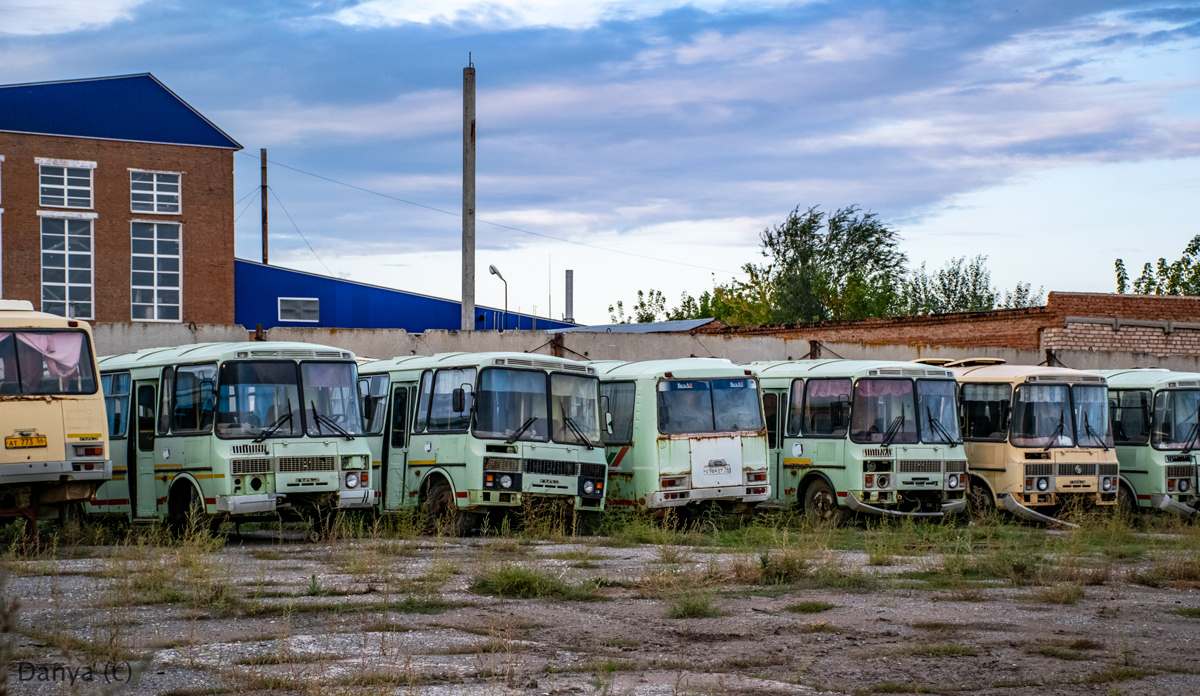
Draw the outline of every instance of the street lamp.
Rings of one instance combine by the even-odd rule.
[[[507,312],[508,308],[507,289],[507,282],[499,271],[495,265],[489,265],[490,274],[497,276],[504,284],[505,288],[505,299],[504,322],[504,327],[502,330],[507,330]]]

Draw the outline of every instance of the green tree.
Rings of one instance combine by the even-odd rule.
[[[969,261],[964,257],[952,258],[940,269],[931,273],[927,272],[925,262],[910,273],[904,285],[904,300],[908,314],[935,314],[990,310],[996,306],[997,294],[992,288],[990,272],[986,265],[986,256],[978,255]]]
[[[1200,262],[1196,259],[1200,251],[1200,235],[1196,235],[1188,244],[1180,258],[1169,263],[1165,258],[1160,258],[1155,266],[1145,262],[1141,276],[1133,282],[1132,290],[1136,294],[1171,295],[1200,295]],[[1127,293],[1129,276],[1123,259],[1117,259],[1115,263],[1117,293]]]
[[[608,309],[612,323],[646,323],[658,321],[666,315],[666,303],[662,292],[651,289],[647,292],[637,291],[637,302],[632,306],[630,316],[625,315],[623,302],[619,301],[614,305],[610,305]]]

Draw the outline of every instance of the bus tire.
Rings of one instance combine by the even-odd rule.
[[[450,485],[444,478],[439,477],[427,487],[425,499],[427,518],[427,531],[435,534],[440,531],[458,537],[466,537],[474,528],[474,514],[459,509],[453,490]]]
[[[1128,520],[1133,520],[1139,512],[1139,507],[1136,495],[1128,485],[1121,481],[1118,489],[1116,509],[1116,513]]]
[[[968,489],[965,494],[967,506],[966,512],[970,519],[975,520],[988,516],[995,510],[995,500],[993,494],[986,484],[976,477],[968,477]]]
[[[200,493],[192,483],[185,480],[174,484],[169,492],[167,518],[168,526],[173,533],[181,534],[186,531],[193,515],[199,521],[204,519],[206,514]]]
[[[805,511],[824,521],[839,523],[846,517],[846,510],[838,504],[836,493],[830,484],[823,479],[817,478],[809,483],[805,490],[803,498],[803,507]]]

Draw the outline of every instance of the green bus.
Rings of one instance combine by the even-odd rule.
[[[99,360],[115,474],[89,502],[88,513],[121,513],[134,521],[168,520],[173,526],[183,525],[193,512],[236,518],[267,514],[313,519],[341,508],[371,508],[375,502],[370,477],[370,451],[362,435],[355,354],[333,347],[291,342],[249,342],[241,343],[209,343],[149,349]]]
[[[716,501],[734,511],[747,511],[771,497],[771,485],[768,481],[766,439],[758,382],[755,372],[722,359],[690,358],[631,362],[601,361],[587,363],[599,372],[602,408],[606,424],[602,437],[608,454],[610,489],[607,494],[608,504],[659,509]]]
[[[421,507],[429,510],[433,520],[448,522],[450,531],[460,536],[470,533],[488,511],[512,510],[538,499],[560,500],[578,511],[602,511],[607,480],[600,428],[596,370],[579,362],[550,356],[508,352],[468,353],[461,352],[364,362],[360,368],[359,394],[362,403],[363,429],[370,444],[373,467],[382,470],[373,482],[383,513]]]
[[[946,370],[900,362],[839,360],[756,362],[751,365],[761,378],[771,464],[772,504],[786,506],[797,504],[825,519],[838,520],[850,511],[887,516],[938,517],[964,510],[968,476],[967,458],[960,435],[954,374]]]
[[[1200,373],[1178,372],[1159,369],[1095,370],[1106,379],[1113,438],[1120,465],[1120,489],[1117,504],[1128,514],[1143,508],[1164,509],[1187,516],[1197,515],[1197,466],[1194,452],[1200,444]]]

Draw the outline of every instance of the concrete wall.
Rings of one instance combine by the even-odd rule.
[[[762,360],[803,359],[809,354],[808,339],[754,336],[667,334],[630,334],[570,332],[561,334],[561,356],[581,360],[621,359],[638,360],[683,357],[720,357],[742,364]],[[278,327],[265,332],[267,340],[300,341],[334,346],[351,351],[362,357],[384,358],[402,355],[463,351],[467,352],[506,351],[551,354],[553,335],[540,331],[480,332],[432,331],[412,335],[402,330],[302,328]],[[245,341],[249,334],[238,325],[199,325],[193,329],[181,324],[98,324],[94,326],[98,355],[108,355],[150,347],[171,346],[210,341]],[[1038,364],[1046,360],[1045,351],[1002,348],[981,348],[969,349],[923,346],[885,345],[857,342],[820,344],[822,357],[908,361],[919,358],[997,357],[1015,364]],[[1200,355],[1159,355],[1128,351],[1062,350],[1054,354],[1067,367],[1086,369],[1137,367],[1158,367],[1188,371],[1200,371]]]

